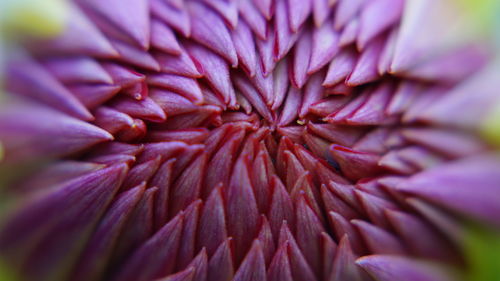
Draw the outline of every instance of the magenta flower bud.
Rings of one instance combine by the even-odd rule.
[[[0,169],[6,206],[0,210],[0,280],[7,271],[18,280],[209,281],[435,281],[474,280],[474,262],[468,250],[470,224],[495,233],[500,230],[500,155],[494,151],[495,144],[482,137],[482,125],[498,103],[498,82],[493,47],[471,35],[455,36],[449,22],[450,32],[436,21],[434,33],[427,29],[447,0],[334,0],[75,0],[69,3],[67,27],[54,38],[25,38],[7,58],[4,77],[7,94],[0,108],[0,143],[4,149]]]

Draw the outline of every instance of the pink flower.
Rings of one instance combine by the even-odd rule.
[[[461,251],[464,218],[494,227],[500,227],[500,159],[482,139],[468,130],[476,124],[490,96],[470,97],[470,88],[481,89],[490,54],[480,44],[463,44],[439,54],[411,51],[405,20],[411,20],[403,0],[184,0],[76,0],[72,5],[68,27],[58,38],[26,42],[26,52],[9,60],[5,85],[12,94],[0,111],[0,139],[5,148],[4,170],[16,175],[20,166],[23,174],[10,182],[5,192],[13,201],[0,230],[0,258],[23,280],[171,280],[201,281],[382,280],[455,280],[444,268],[461,268],[466,258]]]

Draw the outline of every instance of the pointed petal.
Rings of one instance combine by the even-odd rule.
[[[263,16],[252,3],[251,1],[238,1],[238,8],[241,16],[246,22],[252,30],[260,39],[265,40],[268,36],[267,25],[266,20]]]
[[[177,255],[176,262],[176,268],[185,268],[189,266],[194,257],[195,253],[195,243],[199,218],[200,211],[202,203],[202,200],[195,200],[192,204],[185,208],[184,213],[184,220],[182,233],[181,235],[182,239],[182,243],[180,243]],[[175,195],[171,197],[175,198]]]
[[[230,107],[234,107],[236,104],[236,99],[234,89],[231,82],[229,72],[229,66],[222,58],[202,46],[194,44],[186,45],[188,51],[197,65],[200,71],[205,77],[216,92],[223,97],[224,102]]]
[[[385,254],[402,255],[406,255],[407,253],[401,241],[397,237],[385,230],[369,223],[361,220],[352,220],[351,222],[358,230],[360,234],[365,242],[370,253],[377,254]]]
[[[175,75],[167,74],[154,74],[152,75],[148,75],[147,80],[148,84],[154,86],[165,88],[173,91],[182,95],[190,100],[196,104],[201,104],[203,101],[203,95],[199,86],[196,80],[192,78]]]
[[[306,82],[308,77],[308,69],[310,65],[310,61],[312,49],[312,37],[310,29],[306,29],[302,33],[297,42],[294,48],[292,67],[290,73],[290,81],[298,88],[302,88]]]
[[[128,280],[143,281],[161,277],[171,273],[175,264],[177,252],[180,244],[181,232],[183,224],[183,216],[181,215],[176,217],[163,227],[153,236],[135,251],[121,268],[120,272],[112,280]]]
[[[228,234],[234,238],[235,248],[235,259],[237,264],[243,259],[244,255],[250,247],[253,239],[258,231],[259,217],[258,210],[249,176],[249,165],[246,160],[241,155],[234,165],[233,172],[229,186],[227,190],[227,197],[226,205],[227,213],[232,215],[228,217],[227,227],[228,225]]]
[[[180,48],[179,54],[172,55],[170,54],[159,52],[153,53],[155,54],[155,58],[158,62],[162,72],[165,73],[173,74],[195,78],[201,77],[201,75],[196,67],[194,63],[187,53],[187,52]]]
[[[420,261],[405,257],[377,255],[367,256],[357,259],[356,263],[368,272],[374,277],[381,281],[401,280],[401,278],[405,280],[412,281],[424,280],[433,281],[451,281],[455,279],[444,270],[437,265]]]
[[[156,48],[164,52],[174,55],[181,54],[181,48],[176,38],[174,33],[166,24],[161,21],[157,19],[153,18],[151,21],[151,45]]]
[[[94,19],[106,33],[109,33],[124,38],[129,38],[132,40],[145,50],[149,47],[150,39],[150,27],[149,6],[148,2],[137,0],[128,0],[125,2],[118,0],[109,1],[89,0],[84,1],[79,1],[80,4],[89,10]]]
[[[312,49],[310,63],[307,71],[309,75],[319,70],[328,63],[332,60],[339,50],[339,40],[340,34],[333,29],[331,21],[327,21],[326,23],[319,28],[313,31],[312,42]]]
[[[95,280],[100,278],[104,272],[112,251],[119,235],[132,211],[144,192],[145,186],[144,183],[136,187],[120,194],[114,201],[114,202],[107,211],[96,230],[93,234],[86,246],[84,251],[81,255],[80,260],[73,274],[72,280]]]
[[[233,279],[235,281],[266,281],[266,274],[265,261],[263,251],[261,244],[259,240],[255,240],[240,266],[239,267]]]
[[[0,113],[0,138],[6,150],[5,158],[10,161],[14,160],[19,161],[34,159],[38,157],[46,157],[63,156],[80,151],[100,142],[112,140],[114,138],[109,133],[93,125],[52,110],[37,105],[19,104],[10,104],[7,109],[4,105]]]
[[[12,92],[18,94],[31,98],[60,110],[74,117],[87,121],[92,120],[92,116],[82,103],[74,96],[56,79],[45,69],[35,61],[28,59],[14,61],[7,63],[6,76],[6,88]]]
[[[217,249],[209,261],[208,268],[208,281],[229,281],[233,280],[234,273],[232,248],[232,238],[227,238]]]
[[[240,21],[237,26],[231,33],[234,44],[238,58],[242,68],[247,72],[250,77],[254,76],[256,72],[256,65],[257,61],[255,45],[253,36],[252,32],[248,26],[244,21]]]
[[[363,49],[367,43],[392,25],[398,22],[401,17],[404,7],[405,1],[401,0],[381,0],[377,1],[372,1],[365,6],[360,16],[360,30],[358,35],[357,44],[359,49]],[[383,17],[379,16],[384,13]]]
[[[150,0],[150,8],[153,15],[154,15],[169,25],[174,29],[180,33],[185,37],[189,37],[191,34],[191,25],[190,18],[187,11],[185,10],[183,2],[181,5],[183,7],[176,7],[165,1],[159,0]]]
[[[72,180],[31,199],[20,206],[17,212],[6,220],[0,239],[0,248],[5,256],[9,256],[13,263],[23,264],[22,268],[32,279],[45,280],[51,280],[55,275],[62,279],[67,273],[68,267],[63,265],[72,265],[75,261],[92,231],[114,196],[123,180],[128,167],[122,164],[97,171]],[[66,210],[62,214],[60,210]],[[73,219],[78,216],[78,220]]]
[[[294,280],[292,276],[288,254],[288,241],[283,243],[275,254],[267,272],[267,280],[272,281],[292,281]]]
[[[219,246],[223,243],[227,236],[225,213],[221,188],[219,187],[213,190],[203,207],[200,218],[197,242],[198,244],[198,248],[205,247],[209,256],[213,255]]]
[[[202,183],[204,177],[205,169],[207,162],[207,158],[206,154],[202,153],[190,164],[183,171],[181,175],[179,175],[171,190],[171,195],[173,199],[169,207],[169,212],[171,216],[175,215],[181,210],[182,210],[198,198],[199,198],[201,193]]]
[[[483,154],[462,159],[458,161],[451,162],[423,172],[412,177],[398,186],[399,190],[418,195],[432,202],[470,216],[498,225],[500,224],[499,220],[494,214],[498,213],[499,202],[500,198],[498,192],[495,191],[496,184],[499,180],[499,156],[496,154],[485,155]],[[463,171],[468,171],[468,173],[463,173]]]
[[[230,35],[229,31],[220,16],[206,6],[197,2],[188,2],[187,4],[190,15],[192,27],[191,37],[198,42],[202,44],[226,59],[234,68],[238,65],[238,61],[237,54]]]
[[[341,51],[331,62],[329,66],[327,74],[324,81],[322,85],[325,86],[333,86],[339,83],[351,74],[355,66],[357,59],[357,55],[355,50],[351,48],[346,48]]]
[[[381,53],[383,49],[383,44],[385,41],[380,37],[377,39],[372,41],[361,54],[354,69],[347,79],[345,83],[349,86],[356,86],[373,81],[379,77],[378,68],[378,64]]]

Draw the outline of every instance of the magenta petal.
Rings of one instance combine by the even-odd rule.
[[[312,41],[310,29],[306,29],[301,35],[294,49],[293,57],[292,66],[290,73],[290,81],[298,88],[302,88],[305,83],[306,83],[308,75],[308,70],[310,62],[312,47]]]
[[[235,107],[236,99],[234,89],[231,82],[229,72],[229,66],[222,58],[202,46],[194,44],[190,44],[186,46],[189,53],[199,68],[199,70],[218,94],[222,96],[225,103],[231,107]]]
[[[29,59],[25,59],[18,61],[13,61],[8,63],[6,71],[6,88],[18,94],[26,96],[30,98],[35,98],[39,101],[62,111],[70,115],[86,121],[91,120],[93,117],[80,101],[75,97],[56,79],[46,70],[40,65],[33,60]]]
[[[0,114],[0,138],[7,150],[6,154],[6,158],[10,160],[20,161],[40,157],[49,157],[66,155],[80,151],[100,142],[112,140],[114,137],[107,132],[97,127],[41,106],[31,105],[12,105],[8,108],[3,108]]]
[[[331,10],[328,4],[328,0],[312,0],[313,10],[313,16],[314,22],[316,27],[321,27],[324,23],[330,14]]]
[[[207,168],[207,172],[205,181],[207,188],[204,189],[204,197],[208,196],[212,189],[221,183],[224,187],[228,185],[231,174],[231,168],[234,163],[235,158],[234,154],[236,153],[238,148],[243,140],[245,134],[245,130],[235,130],[229,135],[225,136],[225,140],[221,147],[215,153],[212,157],[209,163]]]
[[[73,264],[96,224],[113,198],[125,176],[128,167],[124,164],[99,170],[90,174],[74,179],[38,196],[31,198],[28,205],[21,205],[16,215],[5,222],[2,234],[0,238],[0,248],[3,254],[11,257],[18,265],[23,264],[25,272],[34,279],[43,280],[50,280],[53,275],[63,276],[67,274],[67,269],[61,268],[62,264]],[[29,231],[37,228],[37,232]],[[60,210],[66,210],[62,214]],[[78,220],[73,219],[78,216]]]
[[[173,158],[161,164],[152,178],[150,184],[159,188],[155,200],[154,223],[154,229],[157,230],[161,228],[168,220],[168,202],[169,196],[172,180],[173,167],[177,159]]]
[[[265,40],[267,37],[268,29],[266,21],[264,17],[255,6],[251,1],[238,1],[238,7],[241,16],[246,22],[252,30],[260,39]]]
[[[148,280],[161,277],[171,273],[175,264],[176,256],[180,243],[180,239],[183,222],[182,214],[173,219],[137,249],[131,256],[113,280],[132,280],[137,281]]]
[[[140,101],[129,98],[120,98],[122,97],[112,100],[111,107],[117,110],[125,113],[133,117],[142,118],[154,122],[161,122],[165,121],[167,117],[165,113],[161,107],[148,97]]]
[[[297,227],[296,236],[297,242],[309,264],[310,264],[318,277],[321,273],[321,253],[319,240],[320,236],[324,229],[320,220],[310,207],[307,205],[305,196],[300,196],[296,209],[296,217],[297,221],[296,226]]]
[[[321,235],[322,254],[323,262],[323,274],[324,278],[325,278],[329,277],[332,269],[333,263],[337,248],[337,245],[327,233],[323,232]]]
[[[154,280],[157,281],[192,281],[195,276],[195,268],[193,267],[189,267],[177,273],[171,274],[163,278],[157,279]]]
[[[293,32],[288,26],[287,21],[288,23],[287,4],[286,0],[277,0],[275,5],[275,28],[274,33],[275,33],[274,56],[276,61],[281,60],[288,52],[292,47],[298,38],[299,32]],[[310,1],[306,0],[304,1]]]
[[[119,60],[133,65],[139,67],[149,70],[155,71],[159,71],[160,67],[158,63],[149,52],[145,51],[140,48],[125,42],[117,40],[111,40],[112,44],[114,48],[118,51],[119,56]]]
[[[356,264],[360,266],[368,272],[374,277],[381,281],[401,280],[416,281],[426,280],[427,281],[450,281],[454,280],[445,270],[437,265],[416,260],[410,258],[386,255],[374,255],[363,257],[357,260]]]
[[[402,132],[403,137],[408,140],[419,145],[422,145],[447,156],[454,158],[462,157],[479,153],[484,149],[484,145],[476,138],[467,134],[442,129],[422,128],[405,128]]]
[[[153,15],[154,15],[169,25],[174,29],[179,32],[186,37],[189,37],[191,33],[191,25],[190,18],[182,3],[182,7],[177,7],[173,6],[165,1],[161,0],[150,0],[151,11]]]
[[[311,105],[319,101],[323,96],[323,88],[321,85],[324,78],[324,72],[320,72],[313,75],[309,80],[307,84],[304,89],[304,94],[301,107],[299,113],[299,118],[303,118],[309,113],[309,109]]]
[[[155,53],[155,58],[158,62],[162,72],[167,73],[195,78],[198,78],[202,76],[199,72],[195,64],[187,53],[187,52],[182,49],[179,49],[179,54],[173,55],[159,52]]]
[[[264,75],[267,75],[272,72],[275,66],[276,66],[276,62],[274,58],[274,48],[276,40],[276,35],[273,29],[270,29],[268,33],[269,33],[266,39],[256,38],[256,43],[257,47],[260,57],[260,63],[262,64],[264,71]],[[241,1],[244,2],[246,1]]]
[[[173,31],[164,23],[159,20],[153,18],[151,21],[151,45],[156,48],[164,52],[175,55],[181,53],[181,48],[177,40]]]
[[[277,177],[273,177],[271,185],[273,189],[273,193],[268,214],[270,226],[274,237],[277,238],[283,221],[287,221],[290,225],[294,226],[295,225],[293,213],[293,205],[290,197],[285,187]]]
[[[312,44],[312,48],[310,62],[307,72],[311,74],[317,71],[332,60],[332,59],[337,53],[339,49],[339,36],[338,32],[334,30],[330,21],[327,21],[324,25],[317,29],[313,30]]]
[[[149,97],[159,106],[164,110],[167,116],[173,116],[177,115],[196,111],[199,108],[189,100],[181,95],[171,92],[167,90],[156,88],[150,89]]]
[[[252,32],[248,26],[244,21],[240,21],[237,26],[232,32],[232,39],[234,43],[237,55],[241,65],[245,71],[249,74],[250,78],[254,76],[256,72],[256,67],[257,61],[255,45],[253,36]]]
[[[279,248],[276,252],[270,265],[267,274],[267,281],[292,281],[294,280],[292,276],[288,254],[289,242],[285,241]]]
[[[348,236],[343,236],[340,240],[336,253],[332,267],[331,276],[330,274],[329,280],[346,280],[359,281],[368,280],[365,275],[366,275],[355,263],[356,255],[352,252],[350,244],[350,240]]]
[[[406,213],[392,210],[388,210],[386,213],[391,225],[395,228],[397,233],[415,254],[428,258],[433,258],[437,260],[449,261],[454,259],[458,256],[452,249],[452,244],[448,241],[429,224],[423,220],[416,216]]]
[[[360,49],[363,49],[370,40],[374,38],[399,20],[402,14],[405,2],[402,0],[381,0],[377,1],[373,1],[367,4],[363,10],[360,17],[360,29],[358,37],[357,44]],[[383,13],[383,17],[379,16]]]
[[[86,1],[79,1],[80,4],[89,10],[89,12],[94,18],[100,27],[108,33],[112,34],[120,39],[125,38],[129,38],[132,40],[145,50],[149,47],[150,33],[149,6],[147,2],[135,0],[127,0],[125,3],[119,0],[109,1],[89,0],[91,1],[84,0]]]
[[[169,207],[170,216],[176,215],[180,210],[184,210],[187,206],[196,200],[200,196],[201,192],[202,182],[207,160],[206,154],[203,153],[197,156],[187,167],[184,167],[183,172],[178,177],[172,188],[170,195],[174,198],[176,198]]]
[[[249,176],[249,169],[248,164],[245,160],[244,156],[240,156],[235,165],[230,183],[227,190],[227,201],[226,205],[227,213],[232,215],[228,217],[228,234],[234,238],[235,248],[235,258],[237,264],[242,261],[245,254],[250,247],[254,236],[257,235],[258,229],[259,217],[258,210]]]
[[[350,149],[339,145],[331,145],[330,152],[332,153],[332,157],[338,162],[342,170],[347,177],[354,180],[362,178],[376,175],[379,170],[377,166],[378,161],[380,157],[378,155],[356,151]]]
[[[118,86],[101,84],[78,84],[73,86],[69,86],[68,90],[82,102],[87,108],[92,109],[98,107],[112,98],[122,89]]]
[[[334,86],[335,84],[339,83],[351,74],[355,66],[357,59],[357,55],[355,51],[351,48],[346,48],[339,53],[331,62],[329,66],[327,74],[323,83],[323,86]]]
[[[241,75],[234,75],[233,80],[236,86],[241,92],[246,99],[251,103],[257,112],[267,120],[272,122],[274,118],[262,97],[249,81]]]
[[[303,255],[296,242],[292,234],[287,226],[286,221],[284,221],[282,227],[280,231],[279,240],[280,245],[288,245],[288,255],[292,272],[293,280],[303,281],[312,280],[316,279],[313,271]]]
[[[403,255],[408,254],[399,238],[385,230],[369,223],[361,220],[352,220],[351,223],[357,228],[359,232],[366,244],[371,253],[376,254],[386,254]]]
[[[262,246],[259,240],[255,240],[252,245],[245,258],[238,269],[233,279],[235,281],[266,281],[266,274],[265,263]]]
[[[254,3],[259,10],[266,19],[269,20],[271,19],[273,12],[273,0],[253,0]]]
[[[232,242],[232,238],[228,238],[220,245],[212,256],[209,261],[208,268],[208,281],[229,281],[233,280],[234,273],[233,258],[232,250],[233,250]]]
[[[334,18],[335,18],[335,28],[338,30],[342,29],[343,27],[353,19],[368,1],[364,0],[338,0]]]
[[[217,11],[231,29],[235,29],[239,23],[238,18],[238,1],[215,0],[204,0],[204,2],[212,8]]]
[[[437,204],[496,225],[500,224],[499,219],[494,214],[498,213],[499,203],[500,198],[495,190],[496,183],[500,180],[499,161],[497,154],[474,156],[457,161],[442,165],[418,174],[412,177],[398,186],[400,190],[417,195]],[[466,174],[462,173],[465,170],[469,172]]]
[[[288,73],[288,60],[284,59],[279,62],[276,67],[273,73],[273,77],[274,79],[273,86],[274,99],[271,110],[275,110],[281,106],[285,98],[285,96],[289,86]]]
[[[93,234],[80,258],[80,261],[74,273],[72,280],[94,280],[99,278],[102,274],[108,262],[112,250],[125,223],[132,211],[144,192],[145,184],[143,184],[120,194],[115,201],[107,211],[100,223],[97,229]]]
[[[307,18],[311,12],[312,8],[312,0],[288,0],[287,3],[288,11],[288,15],[289,25],[292,32],[297,32],[299,28],[304,22]]]
[[[115,58],[118,54],[117,52],[113,47],[108,40],[90,20],[77,8],[73,6],[70,6],[69,11],[67,27],[65,31],[56,38],[43,41],[41,44],[36,44],[38,52],[55,54],[59,55],[64,54],[82,55],[82,54],[94,56],[101,58]],[[81,39],[85,37],[85,41]]]
[[[267,76],[265,75],[261,64],[257,64],[256,70],[256,74],[255,76],[250,78],[251,82],[253,83],[255,87],[262,97],[263,101],[268,105],[272,104],[274,100],[273,85],[274,81],[273,77],[273,73],[268,74]]]
[[[195,243],[197,231],[197,227],[199,219],[200,209],[202,204],[202,200],[196,200],[191,204],[184,209],[184,221],[183,228],[181,236],[183,241],[179,246],[176,261],[176,267],[177,269],[189,267],[190,263],[193,261],[195,254]],[[175,198],[175,195],[172,197]]]
[[[104,70],[98,62],[91,58],[87,57],[69,57],[65,58],[49,58],[43,62],[44,66],[48,68],[51,73],[59,80],[64,83],[97,83],[112,84],[113,81],[109,74]]]
[[[369,82],[374,80],[379,77],[378,68],[378,64],[379,58],[383,48],[384,41],[382,39],[378,39],[371,42],[361,54],[357,63],[354,69],[347,79],[346,84],[350,86],[355,86]]]
[[[194,2],[189,2],[188,7],[192,24],[192,33],[191,35],[193,39],[207,47],[229,61],[232,67],[236,67],[238,63],[237,53],[230,36],[229,31],[220,17],[212,10],[200,3]]]
[[[283,126],[287,125],[292,122],[296,119],[300,108],[298,107],[301,105],[301,101],[302,97],[300,90],[294,87],[290,87],[287,95],[283,110],[282,110],[278,124],[281,126]]]
[[[346,121],[351,124],[362,125],[381,125],[391,120],[385,114],[385,109],[392,96],[394,89],[392,83],[387,82],[379,85],[379,87],[372,92],[369,97]]]
[[[192,78],[175,75],[167,74],[154,74],[152,75],[148,75],[147,80],[148,84],[153,86],[162,87],[171,90],[180,94],[184,96],[196,104],[201,104],[203,101],[203,95],[199,86],[196,80]]]
[[[344,47],[349,45],[355,42],[358,35],[360,26],[360,22],[358,18],[355,18],[346,25],[342,31],[339,40],[339,46]]]
[[[223,243],[227,236],[225,213],[221,190],[220,188],[214,189],[204,205],[200,218],[198,234],[198,248],[205,247],[209,256],[213,255],[217,249],[219,245]]]

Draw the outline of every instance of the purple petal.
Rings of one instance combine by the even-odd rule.
[[[183,222],[183,216],[179,214],[143,244],[133,253],[117,275],[112,280],[133,280],[138,281],[161,277],[171,273],[175,264],[176,256],[180,243],[180,239]]]
[[[151,45],[156,48],[164,52],[171,54],[176,55],[181,53],[181,48],[177,40],[173,31],[164,23],[157,19],[153,18],[151,21]]]
[[[332,60],[332,59],[337,53],[339,49],[339,36],[338,32],[334,30],[330,21],[327,21],[324,25],[317,29],[313,30],[312,44],[312,48],[310,62],[307,72],[311,74],[317,71]]]
[[[94,20],[105,32],[113,35],[120,39],[129,38],[145,50],[149,47],[150,39],[150,27],[149,6],[147,1],[129,0],[125,2],[119,0],[107,1],[92,0],[86,1],[78,1],[81,5],[88,9],[89,13]]]
[[[360,266],[372,275],[375,279],[382,281],[400,280],[417,281],[450,281],[455,280],[442,268],[434,264],[424,262],[405,257],[392,256],[388,255],[373,255],[363,257],[357,260],[356,264]]]
[[[192,32],[191,37],[198,42],[209,48],[230,62],[233,68],[238,65],[238,60],[235,48],[228,29],[220,17],[213,11],[201,3],[193,2],[189,2],[188,7],[192,24]]]

